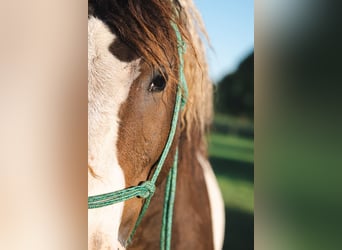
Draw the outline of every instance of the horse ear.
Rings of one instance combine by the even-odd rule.
[[[110,45],[109,50],[115,57],[121,61],[126,62],[130,62],[137,59],[139,57],[135,50],[130,47],[123,42],[118,38]]]
[[[88,0],[88,19],[90,16],[94,16],[94,11],[95,13],[94,9],[93,2],[92,0]]]

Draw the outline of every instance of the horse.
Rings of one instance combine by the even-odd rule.
[[[199,250],[222,249],[225,219],[223,200],[214,173],[208,160],[206,136],[212,119],[212,100],[213,86],[209,78],[203,42],[206,32],[198,11],[191,0],[89,0],[88,15],[88,249],[174,249]]]

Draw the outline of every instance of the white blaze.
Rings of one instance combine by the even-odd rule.
[[[118,138],[118,114],[121,104],[127,99],[130,87],[133,81],[139,75],[138,60],[129,63],[120,61],[109,51],[109,47],[115,39],[115,35],[110,32],[108,28],[101,20],[91,17],[88,21],[88,164],[94,171],[98,177],[94,178],[88,171],[88,196],[101,194],[111,192],[125,188],[125,180],[123,172],[118,162],[118,150],[116,146]],[[115,249],[121,248],[118,237],[118,233],[121,220],[124,202],[114,205],[102,208],[88,210],[88,249]]]

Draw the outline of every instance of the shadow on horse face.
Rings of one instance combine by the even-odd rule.
[[[125,44],[119,40],[102,21],[91,16],[88,21],[88,190],[88,196],[110,192],[128,187],[135,186],[148,179],[163,150],[170,128],[175,99],[176,85],[168,83],[167,76],[152,67],[148,63],[138,56]],[[134,198],[134,199],[108,207],[88,211],[89,222],[88,237],[90,249],[94,248],[100,249],[110,246],[120,247],[121,243],[125,242],[139,214],[143,203],[142,199]],[[168,170],[164,168],[160,178],[165,177]]]

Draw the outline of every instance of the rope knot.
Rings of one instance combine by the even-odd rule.
[[[150,181],[146,181],[139,185],[141,188],[141,192],[139,196],[139,197],[143,198],[147,198],[153,195],[155,191],[155,187],[154,183],[153,183]]]

